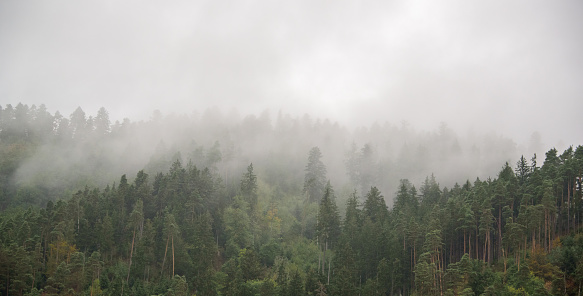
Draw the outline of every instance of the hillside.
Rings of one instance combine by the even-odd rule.
[[[432,132],[418,132],[405,125],[376,125],[351,131],[337,123],[308,117],[294,118],[280,113],[273,122],[268,113],[242,117],[210,109],[201,115],[153,115],[149,121],[112,123],[103,107],[96,116],[87,116],[80,107],[68,119],[43,107],[21,105],[0,108],[0,295],[423,295],[578,295],[583,281],[583,237],[580,233],[583,211],[580,178],[583,173],[583,145],[560,152],[551,147],[543,157],[521,156],[512,140],[492,135],[458,136],[444,124]]]

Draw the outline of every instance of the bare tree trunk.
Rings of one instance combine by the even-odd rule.
[[[411,250],[410,255],[410,260],[411,264],[410,265],[410,270],[412,274],[414,272],[414,268],[413,263],[414,265],[413,254],[413,250]]]
[[[329,265],[327,279],[327,283],[329,286],[330,280],[330,273],[331,267],[331,263],[329,260]]]
[[[479,232],[477,228],[475,234],[476,234],[475,239],[475,250],[476,254],[475,258],[478,259],[479,259],[479,242],[478,238]]]
[[[515,256],[515,263],[517,264],[517,268],[519,272],[520,270],[520,256],[521,255],[517,254]]]
[[[469,233],[468,242],[468,252],[470,260],[472,258],[471,243],[471,233]]]
[[[487,254],[485,255],[485,259],[486,258],[488,259],[486,260],[488,264],[491,262],[492,252],[492,246],[490,234],[489,230],[488,229],[487,234],[486,240]]]
[[[466,251],[466,231],[464,228],[463,235],[463,252],[465,255]]]
[[[135,233],[136,231],[134,227],[132,242],[130,254],[128,270],[128,273],[126,281],[128,284],[129,286],[129,280],[131,268],[132,262],[133,251],[134,247],[135,237]]]
[[[162,265],[161,271],[161,275],[162,275],[164,268],[166,256],[167,255],[168,245],[170,237],[171,236],[168,236],[166,245],[165,252]]]
[[[524,260],[526,260],[527,246],[527,234],[525,234],[524,237],[524,252],[523,256]]]
[[[327,246],[328,244],[327,239],[326,239],[322,262],[322,274],[325,274],[325,268],[326,254]]]
[[[502,221],[502,208],[500,205],[499,209],[498,222],[498,243],[497,241],[498,249],[498,257],[499,259],[500,255],[502,248],[502,229],[501,225]]]
[[[485,237],[484,242],[483,255],[482,253],[483,258],[483,262],[486,262],[487,245],[487,237]]]
[[[571,227],[570,226],[570,222],[571,218],[570,213],[570,202],[571,188],[571,184],[570,180],[569,180],[567,188],[568,188],[567,203],[568,212],[567,227],[567,234],[571,233],[570,232]]]
[[[174,247],[173,240],[173,235],[172,237],[172,257],[173,257],[172,259],[173,263],[172,261],[173,266],[172,273],[172,277],[174,277],[175,265]]]
[[[322,256],[323,258],[321,250],[318,249],[318,271],[319,275],[322,269],[323,271],[322,263],[323,265],[322,260]]]
[[[507,260],[504,248],[502,248],[502,253],[504,268],[504,272],[506,275],[507,269]]]
[[[536,238],[535,240],[536,236],[535,229],[533,229],[532,236],[532,243],[531,250],[532,248],[532,253],[534,253],[536,244]]]
[[[413,244],[413,258],[412,262],[413,270],[414,270],[416,263],[416,243],[414,239]]]
[[[321,260],[322,254],[319,250],[318,253],[318,272],[320,272],[321,266]]]
[[[553,226],[554,222],[552,217],[551,216],[549,212],[549,217],[548,234],[548,252],[550,252],[552,245],[553,235],[553,231],[554,227]],[[567,233],[568,234],[569,230]]]

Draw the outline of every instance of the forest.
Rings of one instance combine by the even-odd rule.
[[[278,114],[273,123],[269,113],[243,116],[214,109],[187,115],[153,113],[149,120],[133,122],[128,119],[112,123],[104,107],[91,117],[78,107],[68,118],[43,106],[21,104],[0,106],[0,295],[441,295],[580,295],[583,282],[583,209],[581,179],[583,172],[583,146],[570,146],[563,151],[551,147],[542,155],[524,155],[510,139],[491,134],[459,136],[445,124],[430,132],[418,132],[405,123],[398,125],[384,124],[350,130],[332,121]]]

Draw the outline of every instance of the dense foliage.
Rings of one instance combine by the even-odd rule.
[[[116,181],[103,186],[88,181],[81,190],[69,191],[79,184],[62,183],[60,190],[14,181],[15,171],[48,141],[65,134],[70,145],[87,145],[121,131],[122,125],[111,127],[105,110],[76,128],[73,114],[66,132],[52,125],[54,117],[42,107],[33,109],[35,115],[19,123],[17,113],[31,114],[31,108],[19,104],[15,109],[1,109],[0,146],[1,150],[0,295],[393,295],[579,295],[583,281],[583,236],[580,232],[583,210],[579,178],[583,173],[583,145],[561,152],[550,148],[540,166],[535,155],[529,160],[521,156],[515,165],[501,163],[497,177],[443,187],[432,174],[417,186],[402,178],[390,205],[375,183],[386,176],[368,166],[375,166],[370,146],[346,155],[347,185],[338,184],[335,191],[327,175],[329,171],[321,160],[326,155],[316,146],[302,151],[301,178],[281,170],[259,169],[255,163],[247,162],[240,171],[220,164],[224,156],[217,147],[195,151],[185,157],[170,150],[151,158],[149,165],[132,176],[123,173]],[[53,118],[50,125],[42,119]],[[97,170],[107,172],[107,166]]]

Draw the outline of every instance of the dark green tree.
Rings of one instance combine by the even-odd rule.
[[[247,171],[243,175],[240,186],[241,191],[241,195],[246,202],[249,206],[250,213],[254,212],[257,206],[257,202],[258,196],[257,191],[258,187],[257,182],[257,177],[254,173],[253,165],[252,163],[247,167]]]
[[[326,184],[326,166],[321,162],[322,155],[320,149],[317,147],[313,147],[309,152],[308,162],[305,169],[304,184],[303,191],[306,195],[309,202],[319,202],[320,198],[323,196]]]
[[[326,274],[326,251],[335,244],[340,234],[340,219],[335,200],[332,188],[329,181],[325,189],[324,195],[321,200],[318,212],[317,223],[317,227],[316,231],[318,236],[318,242],[323,252],[321,263],[322,274]]]

